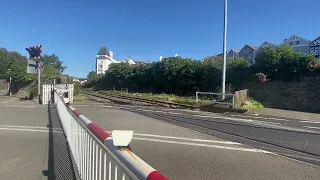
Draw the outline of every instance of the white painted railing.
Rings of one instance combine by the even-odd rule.
[[[68,98],[72,104],[73,100],[73,96],[74,86],[73,84],[58,84],[54,86],[55,85],[47,84],[43,84],[42,87],[42,105],[47,105],[51,98],[53,90],[56,90],[61,93],[61,96],[63,93],[67,93],[68,94]]]
[[[235,94],[229,93],[220,93],[204,92],[196,92],[196,102],[202,101],[200,102],[206,102],[210,103],[215,104],[230,105],[233,108],[235,108]],[[212,97],[210,100],[201,100],[199,99],[199,95],[207,95],[222,96],[220,97],[225,96],[226,98],[224,99],[227,99],[231,97],[231,103],[230,101],[218,100],[217,101],[218,97],[217,99]]]
[[[58,94],[55,90],[54,95],[54,100],[61,123],[67,138],[72,156],[81,179],[88,180],[117,180],[138,179],[112,152],[108,149],[106,147],[85,125],[81,123],[77,117],[72,114],[61,96],[60,98]]]

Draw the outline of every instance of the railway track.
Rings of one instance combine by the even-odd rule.
[[[80,93],[85,94],[83,95],[89,96],[106,99],[119,103],[131,103],[136,104],[137,102],[144,105],[162,106],[167,107],[174,108],[193,109],[204,111],[218,113],[233,112],[242,113],[246,112],[246,110],[216,107],[196,106],[171,102],[169,102],[154,100],[147,99],[136,97],[120,95],[110,94],[103,94],[85,90],[81,90]]]

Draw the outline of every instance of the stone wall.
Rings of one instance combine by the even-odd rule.
[[[299,82],[297,81],[292,82],[288,83],[285,83],[281,81],[270,81],[265,83],[257,82],[252,82],[243,84],[242,87],[244,89],[249,89],[250,98],[251,97],[258,101],[263,103],[265,106],[274,108],[290,110],[309,112],[320,113],[320,76],[316,77],[306,78],[301,78]]]
[[[7,80],[0,80],[0,94],[1,96],[9,94],[8,93],[8,84]]]

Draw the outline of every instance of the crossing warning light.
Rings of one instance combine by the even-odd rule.
[[[28,51],[28,52],[30,56],[30,59],[42,59],[42,45],[37,45],[39,46],[32,46],[28,48],[25,49]]]

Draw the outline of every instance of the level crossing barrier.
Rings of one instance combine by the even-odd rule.
[[[150,180],[167,180],[167,178],[165,177],[137,156],[128,148],[128,144],[131,140],[128,142],[122,142],[108,134],[101,128],[95,124],[70,105],[68,98],[61,97],[57,91],[54,91],[54,102],[65,133],[76,168],[81,178],[86,180],[111,179],[117,180],[118,179],[125,180],[129,179]],[[120,131],[114,131],[112,135],[117,133]]]

